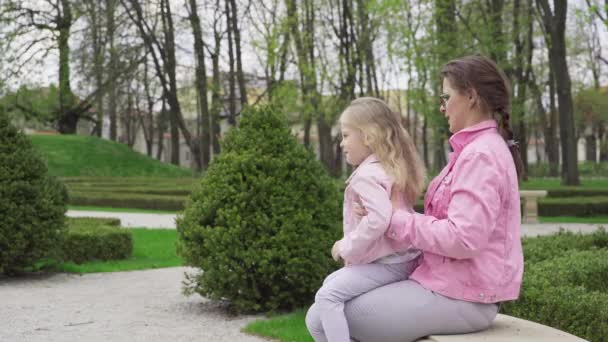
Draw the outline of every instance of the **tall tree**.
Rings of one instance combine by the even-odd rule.
[[[179,166],[179,132],[180,130],[194,158],[197,165],[201,165],[200,155],[196,154],[196,148],[193,143],[192,135],[186,125],[182,115],[180,103],[177,94],[176,65],[174,27],[170,2],[169,0],[161,0],[159,5],[164,40],[161,42],[156,33],[144,15],[142,7],[138,0],[121,0],[122,5],[124,6],[129,17],[137,27],[143,41],[150,52],[153,60],[157,76],[163,90],[163,97],[165,97],[169,106],[170,112],[169,120],[172,125],[172,145],[171,162]]]
[[[210,161],[210,126],[209,107],[207,95],[207,76],[204,51],[205,45],[203,38],[200,20],[198,13],[198,8],[196,0],[189,0],[189,18],[194,38],[194,48],[196,59],[196,88],[197,88],[200,120],[201,124],[200,129],[200,142],[201,162],[200,169],[206,169]]]
[[[559,106],[560,128],[560,139],[562,151],[562,183],[565,185],[576,185],[580,184],[578,168],[577,149],[577,143],[574,128],[573,107],[571,89],[571,83],[566,56],[566,46],[565,31],[567,12],[567,0],[553,0],[553,10],[547,0],[537,0],[537,6],[550,41],[548,42],[549,50],[551,57],[551,68],[555,77],[556,83]]]

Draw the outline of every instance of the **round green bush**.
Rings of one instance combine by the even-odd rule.
[[[0,111],[0,274],[10,274],[24,270],[43,258],[57,255],[63,239],[65,231],[64,215],[66,210],[67,192],[63,184],[54,178],[48,176],[45,164],[34,150],[29,139],[12,125],[6,115]]]
[[[190,276],[191,290],[213,299],[227,300],[235,311],[273,311],[281,309],[291,309],[309,304],[325,276],[338,266],[331,260],[330,251],[333,242],[341,235],[341,198],[337,186],[311,152],[298,143],[291,133],[283,115],[265,107],[244,112],[239,128],[231,130],[223,142],[222,154],[215,158],[199,184],[188,199],[184,213],[176,222],[179,237],[178,252],[189,264],[202,270],[199,274]]]

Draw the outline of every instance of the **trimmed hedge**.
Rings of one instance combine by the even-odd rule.
[[[563,330],[591,341],[604,341],[608,333],[608,263],[608,232],[601,228],[589,235],[575,234],[563,231],[555,235],[524,239],[524,252],[526,264],[521,296],[517,301],[504,303],[501,309],[503,313],[534,321]]]
[[[590,197],[601,196],[608,197],[608,189],[571,189],[566,188],[560,189],[548,190],[547,197],[552,198],[558,198],[579,197]]]
[[[112,260],[129,258],[132,254],[133,250],[133,241],[131,232],[127,229],[116,226],[116,220],[102,220],[91,218],[77,218],[70,220],[69,228],[63,245],[64,259],[79,264],[87,261],[96,260]]]
[[[608,197],[602,196],[597,196],[595,197],[579,197],[557,198],[544,198],[539,200],[538,207],[539,216],[599,216],[608,214]]]
[[[178,211],[183,210],[186,198],[182,196],[172,196],[154,195],[134,194],[104,193],[72,192],[69,196],[69,204],[73,205],[90,206],[97,206],[123,208],[134,208],[173,211]]]

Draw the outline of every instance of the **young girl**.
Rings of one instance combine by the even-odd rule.
[[[335,243],[332,249],[332,256],[337,260],[342,258],[346,266],[327,277],[315,297],[315,304],[319,307],[322,325],[328,341],[350,341],[348,326],[343,312],[344,302],[383,285],[407,279],[416,266],[416,259],[420,252],[414,249],[394,250],[384,234],[389,225],[393,211],[391,197],[399,209],[413,212],[412,206],[422,189],[425,175],[424,168],[413,143],[410,137],[401,125],[399,116],[391,111],[383,101],[375,98],[365,97],[354,100],[341,115],[340,122],[343,139],[341,143],[347,162],[357,168],[348,179],[344,195],[343,221],[344,237]],[[353,211],[355,203],[367,209],[368,215],[358,218]]]

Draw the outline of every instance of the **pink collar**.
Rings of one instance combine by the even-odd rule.
[[[491,129],[495,131],[497,130],[497,125],[496,120],[490,119],[481,122],[469,127],[467,127],[459,131],[450,137],[449,142],[455,152],[459,154],[465,146],[469,144],[473,140],[484,131]]]
[[[360,168],[362,166],[368,164],[374,163],[379,161],[376,155],[374,154],[370,154],[361,164],[357,166],[357,167],[351,174],[345,182],[347,185],[350,181],[355,175]]]

